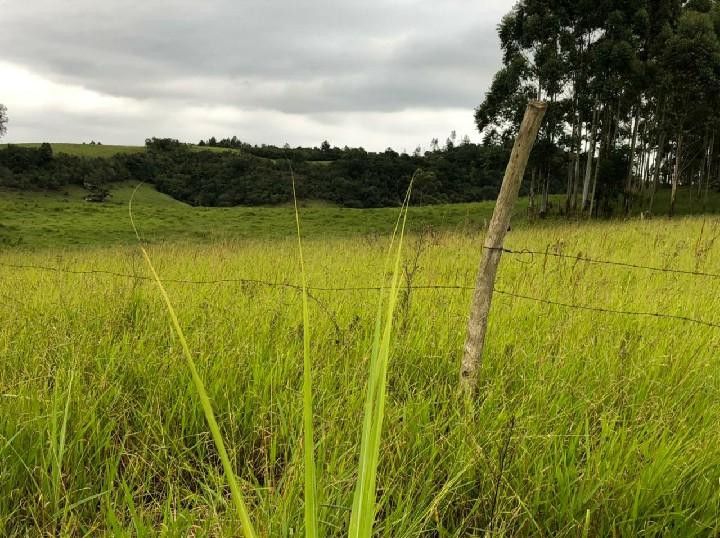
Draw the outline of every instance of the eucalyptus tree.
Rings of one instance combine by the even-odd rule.
[[[548,209],[548,195],[550,180],[550,156],[555,154],[555,147],[563,132],[563,120],[559,116],[563,106],[563,94],[566,67],[561,56],[560,31],[563,21],[560,10],[554,9],[553,1],[521,0],[502,20],[498,27],[503,55],[503,65],[496,75],[483,103],[476,109],[475,118],[478,129],[487,133],[500,133],[500,139],[506,139],[516,132],[521,120],[521,114],[530,99],[546,100],[549,104],[544,125],[539,136],[538,144],[544,148],[547,159],[531,158],[533,182],[530,189],[534,194],[536,176],[543,194],[539,214],[544,215]]]
[[[476,109],[476,121],[479,129],[504,129],[512,132],[519,122],[518,111],[523,109],[521,101],[532,95],[550,102],[541,139],[565,149],[567,167],[566,212],[587,206],[595,145],[601,129],[605,136],[600,153],[601,158],[609,145],[615,143],[623,105],[627,101],[629,73],[639,72],[633,38],[635,33],[628,21],[639,0],[629,2],[633,8],[613,9],[611,4],[602,2],[557,0],[521,0],[502,21],[498,28],[503,54],[503,66],[496,76],[484,102]],[[581,162],[585,139],[593,150],[586,160],[582,190],[580,184]],[[548,185],[547,169],[539,171],[543,188]]]
[[[716,110],[720,101],[720,46],[712,11],[713,4],[706,2],[693,2],[688,7],[698,7],[704,10],[685,9],[679,18],[676,30],[668,40],[662,56],[663,86],[667,104],[667,112],[664,117],[666,128],[674,138],[674,162],[672,176],[670,215],[674,213],[678,186],[685,171],[684,164],[692,161],[693,153],[698,151],[707,153],[708,130],[717,124]]]
[[[715,0],[519,0],[498,26],[504,62],[494,79],[491,87],[474,116],[486,142],[508,140],[519,126],[519,114],[529,98],[542,98],[550,103],[538,145],[553,154],[549,147],[562,149],[567,169],[565,209],[569,213],[597,208],[595,195],[602,196],[605,208],[609,199],[624,199],[626,212],[639,199],[648,196],[651,210],[659,180],[671,175],[673,210],[677,186],[684,182],[696,185],[698,194],[708,190],[712,176],[720,173],[720,137],[716,136],[718,102],[720,7]],[[531,193],[535,193],[536,178],[544,194],[549,182],[549,159],[534,156],[531,160]],[[548,209],[543,202],[540,213]],[[673,173],[667,173],[672,162]]]

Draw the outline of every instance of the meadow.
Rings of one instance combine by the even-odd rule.
[[[145,151],[145,146],[98,144],[72,143],[57,143],[53,142],[51,145],[54,153],[62,153],[75,156],[86,157],[108,158],[118,154],[124,154],[141,153]],[[227,148],[192,145],[192,149],[198,151],[211,151],[215,152],[230,151],[235,151]],[[23,147],[35,148],[39,147],[42,143],[36,142],[14,144]],[[0,144],[0,148],[6,147],[8,144]]]
[[[77,186],[70,185],[59,191],[24,191],[0,188],[0,247],[27,250],[136,244],[136,238],[129,224],[127,213],[128,201],[138,182],[121,182],[110,185],[111,198],[101,204],[84,202],[87,191]],[[156,243],[172,241],[189,242],[214,242],[237,239],[282,239],[295,234],[294,210],[291,205],[217,208],[189,206],[155,190],[152,185],[140,185],[136,195],[136,210],[145,242]],[[354,209],[338,207],[323,201],[302,201],[303,235],[307,238],[377,236],[390,237],[397,215],[397,208]],[[461,203],[409,207],[408,225],[409,231],[420,232],[428,228],[465,233],[481,231],[492,215],[494,202]],[[678,192],[677,215],[690,215],[698,211],[701,203],[691,188]],[[527,227],[528,198],[520,198],[512,220],[513,228]],[[658,191],[657,214],[666,214],[669,203],[669,189]],[[716,214],[720,209],[720,193],[711,192],[707,214]],[[537,229],[553,228],[558,225],[558,219],[534,220],[532,226]],[[563,203],[562,196],[551,196],[554,212]],[[574,226],[587,226],[582,222],[576,222]]]
[[[61,192],[34,192],[0,189],[0,245],[32,250],[40,248],[65,248],[75,246],[100,246],[110,244],[136,244],[136,239],[128,220],[128,202],[136,182],[113,184],[111,200],[101,205],[82,201],[88,191],[71,185]],[[168,241],[213,242],[243,238],[275,239],[291,236],[295,231],[294,211],[292,206],[215,208],[191,207],[159,192],[149,185],[142,185],[136,195],[136,212],[144,239],[152,243]],[[335,207],[325,202],[318,201],[303,204],[303,229],[306,237],[328,237],[387,234],[391,232],[397,216],[397,208],[355,209]],[[409,227],[419,231],[426,227],[480,229],[492,214],[493,202],[471,204],[453,204],[410,208]],[[519,204],[518,225],[525,219],[525,209]]]
[[[539,302],[526,297],[619,310],[666,313],[720,324],[717,278],[590,263],[548,255],[505,255],[496,288],[514,295],[495,295],[478,397],[470,402],[458,393],[458,373],[472,285],[491,203],[411,209],[391,356],[378,482],[377,536],[716,536],[720,531],[720,431],[719,328],[682,320],[581,310]],[[73,191],[58,195],[1,192],[0,330],[0,534],[4,536],[241,536],[220,463],[158,289],[152,281],[127,221],[128,184],[117,190],[110,205],[87,204]],[[292,208],[191,209],[142,186],[134,209],[137,225],[176,310],[211,399],[253,521],[261,536],[304,536],[302,428],[303,319],[298,256]],[[311,204],[301,209],[311,325],[318,495],[321,532],[326,536],[346,536],[356,476],[365,390],[378,291],[368,289],[322,290],[376,286],[383,280],[383,261],[397,210],[349,210]],[[698,272],[720,272],[720,217],[709,216],[597,222],[525,222],[523,204],[505,244],[511,249],[575,255]]]

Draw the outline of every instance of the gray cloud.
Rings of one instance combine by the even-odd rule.
[[[187,0],[126,1],[56,0],[10,1],[2,6],[3,30],[0,35],[3,60],[59,84],[78,86],[103,94],[151,104],[158,115],[182,107],[228,107],[240,110],[299,115],[316,122],[329,113],[394,113],[411,110],[467,109],[468,115],[481,99],[500,60],[495,27],[501,15],[510,9],[513,0],[379,0],[351,1],[212,0],[204,3]]]

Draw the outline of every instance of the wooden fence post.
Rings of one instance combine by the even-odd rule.
[[[461,387],[470,394],[475,390],[482,355],[497,268],[502,253],[503,243],[510,221],[512,211],[518,196],[521,183],[529,157],[547,107],[546,103],[532,100],[528,105],[513,147],[493,213],[485,238],[470,314],[468,329],[461,366],[460,379]]]

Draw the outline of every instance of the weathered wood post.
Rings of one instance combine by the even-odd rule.
[[[536,138],[547,107],[546,103],[532,100],[528,105],[512,150],[491,220],[486,234],[471,308],[467,334],[461,366],[460,379],[461,387],[467,392],[473,392],[477,383],[477,377],[482,355],[497,268],[502,253],[503,243],[510,221],[512,210],[519,194],[519,190],[531,150]]]

